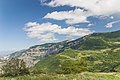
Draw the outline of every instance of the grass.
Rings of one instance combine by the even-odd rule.
[[[97,73],[83,72],[84,73],[72,74],[65,74],[67,75],[63,74],[43,74],[29,75],[16,77],[12,78],[13,77],[0,77],[0,80],[120,80],[120,73]]]

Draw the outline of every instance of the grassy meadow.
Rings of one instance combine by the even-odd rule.
[[[67,75],[63,74],[41,74],[31,75],[33,74],[24,76],[12,77],[8,77],[0,78],[0,80],[120,80],[120,73],[95,73],[85,72],[81,72],[83,73],[73,74],[65,74]]]

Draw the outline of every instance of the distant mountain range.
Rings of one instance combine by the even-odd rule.
[[[48,43],[41,45],[37,45],[33,46],[28,49],[23,50],[15,52],[9,55],[9,58],[18,58],[23,59],[26,63],[28,67],[30,67],[34,65],[41,60],[46,58],[47,57],[52,55],[57,54],[64,51],[65,49],[69,49],[70,48],[76,50],[96,50],[110,48],[114,48],[118,47],[116,48],[120,47],[120,30],[117,31],[104,33],[95,33],[88,35],[85,36],[72,41],[67,40],[67,41],[60,42],[56,43]]]

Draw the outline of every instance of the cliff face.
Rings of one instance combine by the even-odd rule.
[[[11,54],[9,58],[16,58],[23,59],[26,63],[28,67],[32,66],[42,59],[46,58],[48,56],[55,54],[57,54],[64,51],[64,50],[68,48],[73,48],[71,47],[76,48],[74,46],[78,45],[80,42],[80,40],[75,40],[77,41],[65,41],[57,43],[48,43],[46,44],[33,46],[28,49],[19,51]]]

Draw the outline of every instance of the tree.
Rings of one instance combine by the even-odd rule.
[[[3,72],[4,72],[4,76],[14,76],[12,77],[22,75],[29,74],[29,71],[27,67],[26,66],[25,62],[23,60],[15,58],[13,58],[9,60],[2,68]]]

